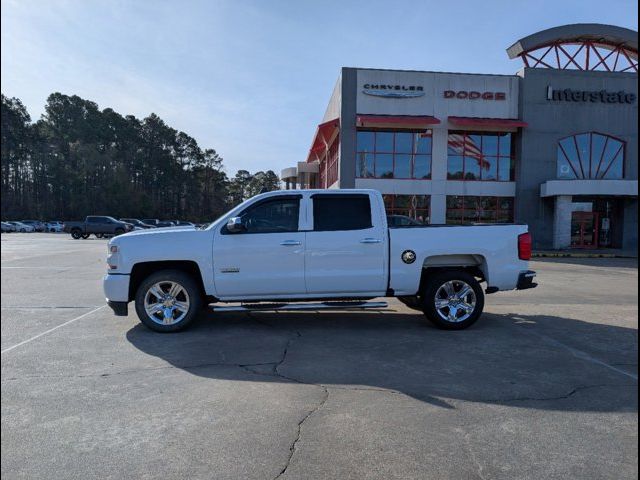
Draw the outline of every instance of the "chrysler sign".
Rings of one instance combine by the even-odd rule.
[[[623,91],[612,92],[604,90],[594,91],[589,91],[568,89],[556,90],[551,86],[547,86],[547,101],[582,102],[616,104],[632,104],[636,102],[637,98],[636,94]]]
[[[372,84],[368,83],[363,85],[363,89],[362,92],[368,95],[395,98],[407,98],[420,97],[425,95],[423,86],[413,85],[383,84]]]

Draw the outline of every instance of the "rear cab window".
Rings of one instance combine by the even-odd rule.
[[[313,206],[313,231],[330,231],[363,230],[372,228],[371,205],[369,194],[315,194],[312,196]]]

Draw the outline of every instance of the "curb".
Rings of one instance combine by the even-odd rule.
[[[560,252],[535,252],[531,254],[533,258],[637,258],[635,257],[626,255],[622,255],[611,253],[602,253]]]

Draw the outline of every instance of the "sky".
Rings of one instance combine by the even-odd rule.
[[[171,126],[194,137],[202,148],[214,148],[223,158],[227,173],[233,176],[238,169],[279,171],[306,159],[316,126],[321,120],[342,66],[480,73],[512,74],[521,68],[520,60],[509,60],[504,50],[518,39],[542,29],[570,23],[606,23],[638,30],[638,7],[636,1],[618,0],[455,1],[243,0],[1,0],[1,93],[21,99],[35,121],[42,115],[47,96],[53,92],[79,96],[115,110],[142,118],[155,112]]]

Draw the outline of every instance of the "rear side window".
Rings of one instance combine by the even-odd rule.
[[[321,194],[313,196],[314,231],[331,231],[360,230],[367,229],[372,227],[370,200],[368,195],[361,194],[345,195],[334,195]]]

